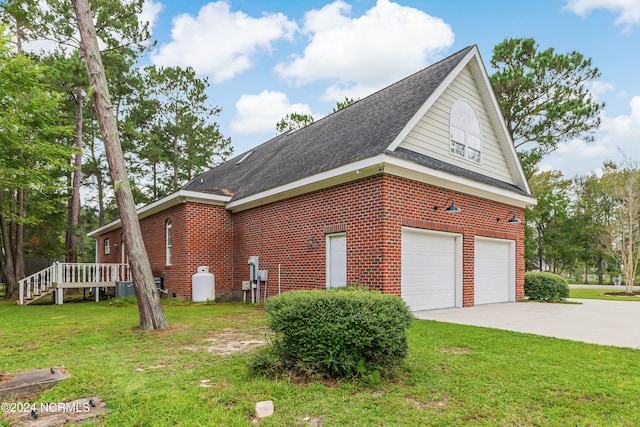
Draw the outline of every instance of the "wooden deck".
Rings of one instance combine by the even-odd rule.
[[[77,288],[96,288],[95,297],[98,302],[99,294],[98,289],[104,287],[115,287],[117,282],[131,281],[131,275],[129,266],[125,264],[83,263],[62,263],[56,262],[51,266],[19,281],[19,294],[18,305],[27,305],[54,292],[56,304],[63,304],[64,296],[64,289]]]

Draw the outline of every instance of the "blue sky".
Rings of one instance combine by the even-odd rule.
[[[603,75],[590,85],[593,94],[606,105],[595,142],[568,141],[542,162],[541,168],[560,170],[567,177],[597,171],[605,160],[620,161],[624,155],[640,162],[640,0],[545,0],[525,1],[503,0],[394,0],[278,1],[229,0],[216,2],[147,0],[144,17],[153,23],[152,36],[159,43],[143,62],[166,66],[192,66],[200,76],[208,76],[210,102],[222,108],[222,114],[216,118],[224,135],[232,138],[236,155],[275,136],[275,123],[290,111],[310,113],[317,119],[331,112],[338,99],[363,97],[469,45],[477,44],[489,73],[493,72],[489,64],[493,47],[506,38],[533,37],[543,50],[551,46],[561,54],[575,50],[592,59]]]

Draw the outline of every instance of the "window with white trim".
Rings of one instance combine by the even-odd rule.
[[[481,163],[482,142],[481,137],[481,129],[479,120],[475,110],[467,101],[459,100],[453,105],[450,115],[450,150],[451,154],[465,158],[476,163]]]
[[[166,265],[172,265],[172,222],[171,220],[167,220],[166,225]]]
[[[106,255],[110,254],[110,239],[108,238],[104,240],[104,254]]]

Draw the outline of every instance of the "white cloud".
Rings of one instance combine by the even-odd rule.
[[[634,96],[629,103],[630,107],[630,115],[621,115],[611,118],[607,117],[605,113],[602,120],[601,130],[606,133],[606,139],[611,141],[612,143],[625,142],[637,144],[640,142],[640,96]]]
[[[298,86],[320,80],[333,80],[338,81],[326,89],[323,99],[333,101],[342,100],[345,96],[356,97],[364,96],[426,66],[453,44],[454,36],[450,26],[443,21],[417,9],[400,5],[387,0],[380,0],[362,16],[353,18],[348,15],[352,7],[342,0],[338,0],[319,9],[306,12],[303,30],[311,39],[302,56],[294,56],[290,61],[276,65],[276,71],[281,77],[293,79]]]
[[[559,170],[563,171],[564,175],[569,177],[589,171],[597,171],[602,168],[604,160],[611,160],[615,161],[622,160],[622,153],[635,161],[640,161],[640,96],[634,96],[629,103],[630,111],[628,115],[623,114],[613,117],[608,117],[605,110],[601,116],[602,121],[600,129],[596,133],[594,142],[587,143],[581,140],[574,140],[560,144],[557,150],[544,159],[541,168]]]
[[[573,159],[602,158],[610,154],[615,153],[616,150],[610,146],[606,141],[604,142],[600,141],[588,142],[579,139],[575,139],[567,142],[559,144],[558,149],[555,151],[559,154],[569,154]]]
[[[236,109],[236,115],[231,123],[231,128],[233,132],[244,134],[251,134],[267,132],[276,132],[276,123],[280,121],[286,114],[293,112],[305,114],[312,114],[309,105],[305,104],[291,104],[285,93],[265,90],[257,95],[246,94],[242,95],[235,105]],[[316,120],[320,118],[313,116]]]
[[[610,83],[599,81],[592,81],[587,83],[588,89],[591,94],[596,102],[600,99],[602,95],[615,89],[614,85]]]
[[[173,19],[172,40],[151,55],[152,62],[157,65],[166,66],[191,66],[200,74],[209,74],[216,83],[229,79],[253,66],[254,58],[257,51],[270,51],[273,43],[281,39],[291,39],[297,30],[297,25],[282,14],[265,14],[259,18],[254,18],[242,12],[231,12],[229,3],[224,0],[207,4],[200,9],[197,18],[187,14],[177,16]]]
[[[150,0],[145,0],[142,7],[142,11],[139,17],[139,21],[144,24],[145,22],[149,22],[149,29],[152,33],[154,27],[157,22],[160,13],[164,7],[161,3]]]
[[[619,13],[619,15],[615,22],[618,25],[625,25],[625,30],[629,30],[632,26],[640,24],[640,0],[567,0],[567,4],[565,8],[572,11],[578,15],[584,17],[592,11],[598,9],[604,9]]]

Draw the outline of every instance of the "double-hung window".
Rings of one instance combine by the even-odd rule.
[[[172,265],[172,222],[171,220],[167,220],[165,229],[166,233],[166,265]]]

